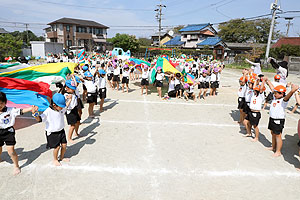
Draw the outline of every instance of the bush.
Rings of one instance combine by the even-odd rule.
[[[295,56],[300,57],[300,46],[286,45],[282,45],[281,47],[271,48],[270,51],[270,56],[275,58],[281,60],[285,57],[283,56]]]

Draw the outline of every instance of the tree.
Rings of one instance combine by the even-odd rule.
[[[151,43],[151,39],[145,38],[139,38],[138,41],[139,39],[139,44],[142,46],[150,46],[152,42]]]
[[[281,45],[280,47],[272,48],[270,50],[270,56],[275,58],[278,59],[282,59],[286,56],[295,56],[299,57],[300,55],[300,46],[286,45]]]
[[[185,27],[183,26],[185,25],[180,25],[173,28],[174,35],[175,34],[179,34],[180,33],[179,30]]]
[[[46,39],[43,36],[37,37],[32,31],[28,30],[29,31],[18,32],[20,31],[15,31],[11,33],[9,33],[17,39],[21,39],[23,41],[24,45],[29,46],[30,46],[30,41],[43,41]],[[27,32],[28,34],[28,41],[27,38]]]
[[[5,57],[9,56],[16,57],[20,56],[21,52],[22,43],[23,43],[21,39],[20,38],[16,38],[11,35],[12,34],[1,34],[0,37],[0,60],[3,61]]]
[[[136,52],[139,48],[140,45],[138,40],[137,40],[135,36],[126,34],[122,34],[118,33],[114,36],[116,37],[111,38],[110,42],[112,43],[114,47],[119,47],[123,49],[125,51],[130,50],[132,52]]]
[[[226,42],[242,43],[246,42],[263,43],[267,43],[270,28],[271,20],[272,19],[266,18],[262,19],[248,21],[244,19],[233,19],[226,23],[223,23],[218,26],[219,30],[219,34],[222,39]],[[273,40],[279,39],[280,35],[281,36],[279,31],[274,31],[273,34]],[[276,28],[276,23],[275,26]]]

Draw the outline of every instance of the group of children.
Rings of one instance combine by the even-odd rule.
[[[238,92],[238,108],[240,112],[240,118],[239,123],[245,125],[247,133],[245,137],[252,137],[251,129],[254,128],[255,137],[251,140],[258,141],[259,139],[259,128],[258,128],[261,117],[261,110],[265,109],[266,105],[270,103],[269,115],[270,115],[268,127],[272,135],[272,146],[268,149],[273,151],[275,157],[281,156],[282,142],[282,137],[285,121],[285,109],[287,108],[288,102],[294,93],[298,104],[300,103],[300,93],[299,86],[287,82],[288,70],[287,65],[285,61],[277,63],[275,59],[271,58],[268,60],[278,73],[274,77],[274,82],[271,81],[261,73],[261,69],[255,71],[253,70],[259,66],[255,65],[250,70],[246,69],[243,70],[243,76],[239,80],[240,86]],[[270,91],[269,95],[266,95],[266,87],[269,87]],[[290,91],[287,94],[287,87],[291,87]],[[300,146],[300,141],[298,145]],[[299,154],[300,156],[300,149]]]

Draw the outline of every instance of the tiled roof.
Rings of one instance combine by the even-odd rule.
[[[95,27],[100,28],[110,28],[106,26],[101,24],[94,21],[78,19],[68,18],[62,18],[60,19],[59,19],[48,24],[49,25],[58,23],[67,24],[73,24],[83,26]]]
[[[0,28],[0,34],[5,33],[10,33],[4,29],[5,28]]]
[[[207,23],[205,24],[192,24],[185,27],[179,30],[179,32],[195,31],[199,31],[205,28],[211,24]]]
[[[186,42],[182,42],[181,40],[181,36],[175,36],[174,38],[165,43],[164,44],[164,45],[169,46],[179,46],[185,43]]]
[[[280,47],[282,45],[287,45],[287,44],[295,46],[300,46],[300,37],[283,37],[285,38],[281,38],[271,47],[273,48]]]
[[[197,44],[197,46],[203,46],[207,45],[209,46],[213,46],[217,44],[221,41],[222,41],[222,39],[218,37],[208,37],[207,39]]]

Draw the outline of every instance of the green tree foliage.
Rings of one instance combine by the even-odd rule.
[[[28,30],[29,31],[18,32],[20,31],[15,31],[11,33],[9,33],[17,39],[15,40],[19,40],[19,39],[23,41],[24,45],[30,46],[30,41],[43,41],[46,39],[42,36],[39,37],[35,35],[32,31]],[[28,34],[28,40],[27,37],[27,32]]]
[[[16,39],[15,37],[10,34],[0,34],[0,60],[3,61],[4,61],[4,58],[8,56],[17,57],[19,56],[21,52],[21,48],[23,43],[21,39],[20,38]]]
[[[283,59],[285,55],[286,56],[295,56],[300,57],[300,46],[286,45],[282,45],[281,47],[273,48],[270,49],[270,56],[275,58],[278,59]]]
[[[140,45],[138,40],[137,40],[135,36],[126,34],[122,34],[118,33],[114,36],[116,37],[111,38],[111,41],[110,41],[113,45],[115,47],[119,47],[123,49],[125,51],[130,50],[132,52],[136,52],[139,48]]]
[[[174,34],[179,34],[180,33],[179,30],[185,27],[183,26],[185,25],[181,25],[177,26],[173,28]]]
[[[152,42],[151,43],[151,39],[145,38],[139,38],[138,40],[140,45],[143,46],[150,46]]]
[[[244,19],[233,19],[226,23],[223,23],[218,26],[219,30],[219,36],[226,42],[242,43],[246,42],[263,43],[267,43],[269,31],[270,29],[271,19],[267,18],[263,18],[265,19],[261,19],[248,21]],[[279,39],[280,35],[281,36],[279,31],[274,31],[273,34],[273,40]],[[275,26],[276,28],[276,23]]]

